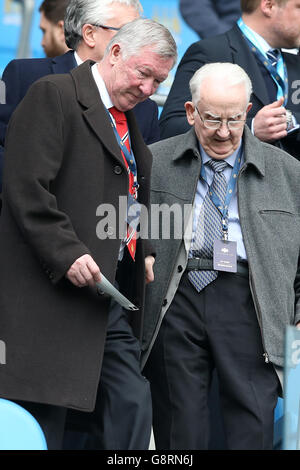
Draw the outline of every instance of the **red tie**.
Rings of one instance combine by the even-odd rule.
[[[116,126],[117,131],[122,141],[126,146],[129,152],[131,152],[129,138],[129,133],[125,113],[120,111],[116,107],[112,107],[108,110],[114,118]],[[126,244],[128,248],[130,254],[133,260],[135,260],[136,244],[136,232],[133,228],[128,225],[127,231],[127,235]],[[129,180],[129,193],[136,196],[134,189],[134,175],[130,170],[125,156],[123,152],[121,151],[122,156],[128,172]]]

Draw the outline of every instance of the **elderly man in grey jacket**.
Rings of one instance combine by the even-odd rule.
[[[192,128],[188,133],[165,140],[150,147],[153,154],[151,232],[157,255],[155,274],[156,282],[148,288],[143,342],[145,373],[150,380],[153,394],[155,442],[158,449],[206,449],[209,437],[207,400],[212,371],[216,367],[220,387],[220,396],[228,449],[272,449],[274,410],[281,384],[276,373],[284,364],[284,336],[286,324],[300,325],[300,279],[298,265],[300,242],[300,163],[282,151],[256,139],[245,125],[246,115],[250,108],[251,81],[238,64],[206,64],[197,71],[190,82],[192,100],[185,104],[187,119]],[[161,218],[154,210],[164,213]],[[278,126],[284,118],[278,117]]]

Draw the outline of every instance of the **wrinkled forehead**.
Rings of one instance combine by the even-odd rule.
[[[201,85],[200,90],[200,96],[198,106],[203,111],[211,111],[212,114],[218,115],[222,115],[224,112],[236,114],[240,112],[244,112],[246,110],[248,103],[246,87],[244,81],[237,84],[233,84],[229,82],[214,79],[210,80],[205,79]]]
[[[135,54],[123,59],[127,64],[135,68],[139,68],[159,76],[164,80],[172,67],[174,61],[172,57],[164,57],[150,48],[146,46],[141,49]]]

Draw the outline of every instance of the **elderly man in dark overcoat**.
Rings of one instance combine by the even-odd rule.
[[[172,37],[165,27],[151,20],[137,19],[120,30],[110,43],[102,60],[98,65],[88,61],[69,73],[44,77],[32,86],[12,117],[7,134],[0,239],[0,335],[6,346],[6,363],[0,366],[0,397],[19,401],[38,419],[46,435],[49,448],[60,448],[66,408],[89,412],[96,409],[104,449],[139,449],[148,447],[151,427],[151,401],[148,384],[139,369],[140,348],[139,339],[143,316],[144,281],[153,280],[151,248],[136,236],[136,231],[127,218],[128,207],[120,204],[120,197],[147,206],[149,201],[151,155],[144,143],[131,109],[139,102],[149,97],[167,76],[176,59],[176,46]],[[99,295],[94,283],[101,282],[102,274],[141,309],[131,315],[105,295]],[[125,151],[127,131],[120,135],[120,115],[128,124],[130,147]],[[108,206],[116,218],[109,218],[105,211]]]

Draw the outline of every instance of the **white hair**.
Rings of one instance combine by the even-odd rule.
[[[247,103],[249,103],[252,90],[252,84],[250,79],[246,72],[239,65],[230,63],[210,63],[203,66],[196,71],[189,83],[193,104],[197,105],[201,97],[201,86],[204,79],[208,78],[217,79],[226,83],[232,86],[240,84],[245,84],[245,90]]]
[[[75,51],[82,39],[82,29],[85,24],[99,24],[106,25],[112,17],[111,5],[117,3],[133,7],[140,14],[142,14],[143,10],[142,6],[139,0],[70,0],[66,12],[64,21],[65,39],[67,46]]]
[[[138,18],[123,26],[111,40],[107,46],[104,55],[107,56],[112,48],[116,44],[120,44],[122,57],[125,59],[134,55],[137,55],[142,48],[149,46],[152,51],[165,58],[173,58],[173,66],[177,59],[177,47],[174,39],[169,30],[161,24],[153,20],[149,19]]]

